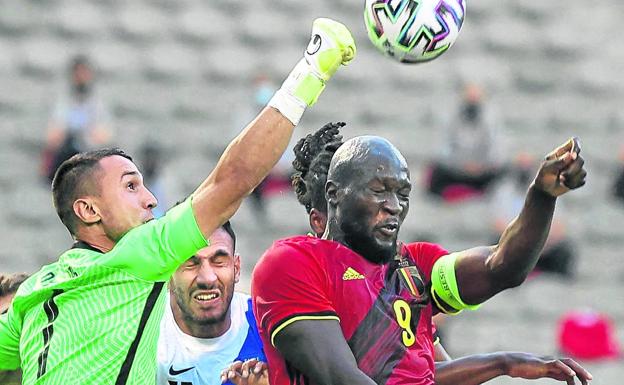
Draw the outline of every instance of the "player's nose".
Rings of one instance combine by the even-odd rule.
[[[215,271],[212,266],[208,263],[203,262],[200,266],[197,276],[197,282],[205,284],[209,286],[217,282],[218,278]]]
[[[156,207],[157,207],[158,202],[155,196],[146,188],[145,191],[143,199],[143,204],[146,209],[150,209],[150,210]]]
[[[384,201],[382,206],[385,211],[392,215],[396,215],[400,214],[403,209],[403,208],[400,203],[399,197],[395,194],[388,194],[388,195]]]

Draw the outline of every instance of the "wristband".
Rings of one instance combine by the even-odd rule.
[[[267,105],[276,109],[295,126],[297,126],[307,106],[306,104],[299,99],[281,89],[277,91]]]

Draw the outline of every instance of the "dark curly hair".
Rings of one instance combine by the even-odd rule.
[[[325,186],[329,167],[333,155],[339,147],[343,144],[342,137],[339,130],[347,124],[343,122],[338,122],[327,124],[314,133],[306,136],[298,141],[293,150],[295,155],[295,159],[292,163],[295,172],[292,177],[292,183],[298,200],[306,209],[309,214],[313,207],[325,213],[327,212],[327,204],[325,196]]]

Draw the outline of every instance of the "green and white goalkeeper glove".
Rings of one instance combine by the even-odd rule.
[[[340,65],[347,65],[355,56],[356,50],[355,42],[349,31],[343,24],[327,18],[318,18],[313,23],[311,39],[304,53],[304,57],[298,63],[268,104],[278,110],[296,126],[306,108],[314,104],[325,87],[326,83],[338,69]]]

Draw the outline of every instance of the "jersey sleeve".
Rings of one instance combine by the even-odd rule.
[[[314,256],[310,248],[281,244],[267,251],[254,271],[252,279],[252,295],[256,317],[260,327],[270,339],[272,345],[274,345],[275,336],[288,325],[301,320],[325,320],[330,319],[339,320],[330,298],[330,291],[329,279],[320,259]]]
[[[431,280],[431,274],[434,264],[442,257],[450,253],[439,245],[425,242],[418,242],[406,245],[410,252],[410,254],[416,264],[422,272],[426,276],[427,280]]]
[[[447,305],[445,301],[441,299],[439,285],[439,278],[434,271],[434,266],[439,267],[439,261],[444,261],[444,258],[449,255],[449,252],[437,244],[422,242],[417,242],[406,245],[415,263],[421,270],[430,284],[434,313],[441,312],[448,314],[455,314],[458,312],[454,308]]]
[[[451,315],[455,315],[465,309],[476,310],[481,305],[469,305],[463,302],[460,295],[455,276],[455,261],[458,255],[457,253],[449,253],[439,245],[428,243],[414,243],[407,246],[416,263],[426,276],[431,285],[431,297],[433,302],[434,310]]]
[[[20,331],[20,325],[17,319],[12,305],[8,312],[0,316],[0,370],[14,370],[20,367],[19,349]]]
[[[191,197],[184,202],[168,211],[164,217],[149,222],[133,229],[121,238],[114,248],[105,257],[103,263],[108,266],[123,269],[140,278],[152,281],[166,281],[181,264],[192,256],[200,249],[207,246],[208,242],[200,231],[193,213],[191,202]]]

